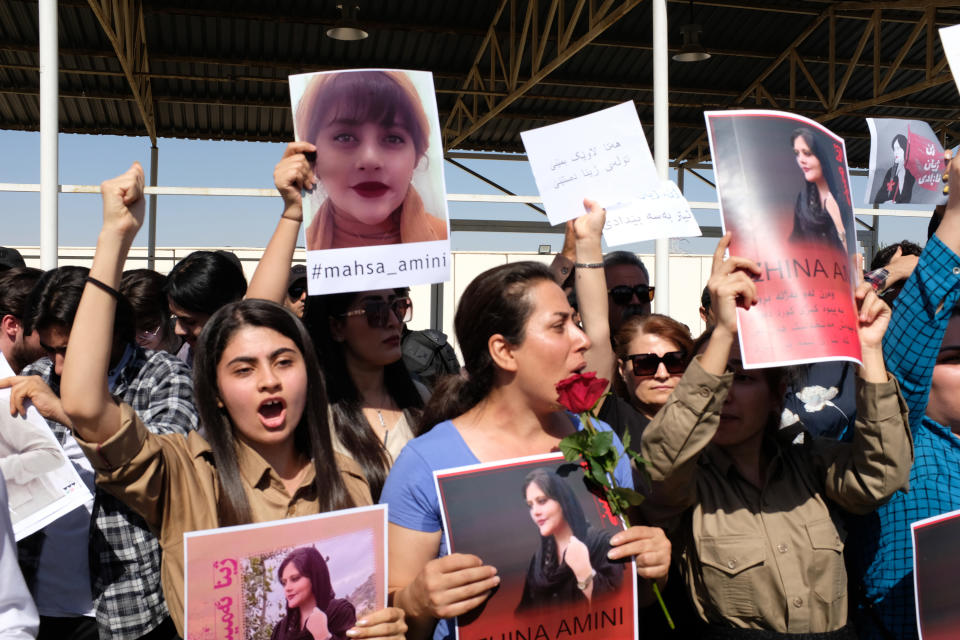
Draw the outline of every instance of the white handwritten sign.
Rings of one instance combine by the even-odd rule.
[[[646,240],[660,238],[701,236],[701,231],[688,204],[676,184],[665,179],[657,189],[644,193],[629,202],[612,204],[607,206],[606,220],[603,231],[604,238],[609,246],[616,246]]]
[[[960,89],[960,24],[948,27],[942,27],[939,31],[945,55],[947,59],[959,91]]]

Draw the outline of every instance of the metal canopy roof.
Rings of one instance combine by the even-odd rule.
[[[635,100],[642,123],[653,125],[651,5],[641,0],[358,0],[360,22],[370,35],[366,40],[341,43],[324,34],[340,18],[335,2],[234,0],[63,0],[59,3],[60,85],[60,129],[66,132],[188,138],[278,141],[293,139],[286,75],[305,71],[368,67],[423,69],[434,73],[446,149],[522,152],[520,131],[591,112],[622,101]],[[864,116],[926,119],[949,145],[960,143],[960,101],[936,29],[960,22],[960,9],[955,1],[699,0],[693,3],[696,21],[703,25],[702,42],[714,57],[699,63],[670,62],[670,157],[691,167],[710,159],[701,112],[708,109],[761,108],[789,110],[821,121],[847,140],[850,163],[865,166],[870,145]],[[34,0],[0,1],[0,129],[37,130],[39,125],[38,3]],[[669,1],[671,54],[680,49],[680,25],[689,21],[689,2]]]

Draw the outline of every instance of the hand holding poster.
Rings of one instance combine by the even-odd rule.
[[[186,639],[289,640],[303,638],[303,627],[314,637],[346,640],[346,633],[359,619],[386,606],[386,505],[338,511],[299,518],[186,533],[184,537]]]
[[[603,237],[610,246],[659,238],[700,236],[701,232],[685,199],[673,183],[659,178],[633,102],[627,102],[575,119],[520,133],[550,222],[555,225],[583,215],[583,198],[594,199],[608,211]]]
[[[864,200],[866,205],[878,205],[884,203],[944,204],[947,197],[942,194],[942,177],[945,167],[943,157],[944,151],[930,125],[922,121],[912,120],[866,118],[871,135],[871,147],[868,182],[869,188]]]
[[[476,640],[522,637],[543,640],[560,640],[574,636],[583,640],[630,639],[636,638],[636,564],[608,560],[611,536],[624,528],[605,503],[586,491],[581,466],[564,461],[560,453],[470,466],[434,472],[449,552],[474,554],[499,570],[500,585],[480,608],[457,619],[457,639]]]
[[[956,579],[960,571],[960,557],[956,552],[956,542],[960,534],[960,510],[911,523],[914,565],[914,583],[918,629],[921,640],[951,640],[960,636],[960,608],[956,605],[960,599],[960,591]]]
[[[316,188],[303,194],[303,218],[307,253],[308,287],[311,295],[343,291],[358,291],[439,282],[449,279],[451,261],[440,130],[431,73],[390,70],[347,70],[289,76],[296,140],[314,144],[318,150],[308,158],[319,183]]]
[[[15,536],[18,541],[42,528],[93,498],[44,419],[30,403],[25,417],[11,416],[9,412],[11,389],[0,390],[0,468],[6,481],[10,514]],[[0,379],[15,375],[5,358],[0,353]]]
[[[737,310],[743,367],[752,368],[834,360],[860,361],[856,306],[853,295],[856,279],[854,256],[856,247],[853,210],[844,141],[825,128],[808,119],[788,113],[749,110],[705,113],[720,201],[722,229],[733,233],[729,253],[757,262],[762,272],[755,281],[760,303],[748,310]]]

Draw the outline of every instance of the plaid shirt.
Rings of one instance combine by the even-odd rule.
[[[890,325],[884,340],[884,353],[888,370],[899,379],[908,410],[916,458],[909,478],[909,492],[898,492],[872,515],[852,519],[847,549],[853,577],[862,576],[864,594],[873,604],[871,612],[861,607],[855,618],[860,639],[892,637],[876,625],[877,616],[895,639],[918,638],[915,612],[911,522],[960,508],[960,440],[952,435],[950,428],[939,424],[925,415],[934,367],[952,310],[960,295],[960,258],[935,236],[929,240],[916,268],[896,300]]]
[[[92,586],[100,637],[115,640],[138,638],[151,631],[168,616],[161,585],[161,552],[157,539],[149,530],[144,520],[118,500],[98,488],[95,494],[89,546]],[[133,407],[148,429],[157,434],[177,433],[184,434],[197,428],[198,418],[193,402],[191,373],[184,363],[166,352],[145,350],[133,346],[133,359],[122,369],[111,388],[112,394]],[[23,369],[22,375],[39,375],[59,397],[59,377],[55,375],[52,362],[45,358]],[[48,420],[49,425],[62,444],[71,435],[70,430],[62,424]]]

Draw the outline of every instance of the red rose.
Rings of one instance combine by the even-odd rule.
[[[578,414],[592,410],[599,400],[603,396],[610,381],[602,378],[597,378],[595,371],[579,374],[575,374],[557,383],[558,401],[563,407],[572,412]]]

